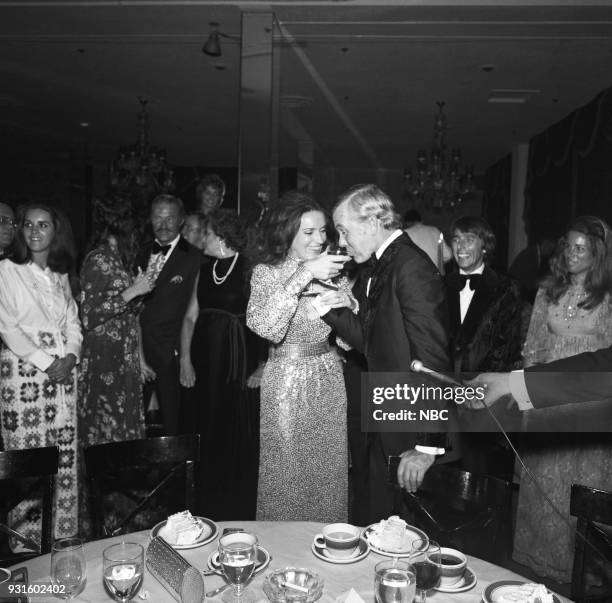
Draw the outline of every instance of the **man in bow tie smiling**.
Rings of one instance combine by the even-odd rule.
[[[450,316],[451,350],[454,372],[505,371],[511,369],[520,359],[522,304],[518,284],[508,277],[493,270],[489,265],[493,259],[496,246],[496,238],[490,225],[483,218],[470,216],[457,219],[451,226],[451,249],[459,270],[445,275]],[[462,441],[463,468],[476,473],[496,474],[505,477],[510,468],[510,457],[506,458],[505,451],[500,445],[499,435],[492,433],[465,433]]]
[[[438,371],[446,371],[450,368],[447,332],[447,311],[444,287],[440,273],[425,252],[415,245],[401,229],[401,223],[390,198],[375,185],[353,187],[341,196],[334,209],[333,218],[340,237],[339,243],[357,263],[365,263],[373,256],[371,275],[366,285],[366,298],[361,300],[358,318],[346,308],[340,292],[323,294],[320,299],[323,309],[330,308],[323,317],[342,337],[366,356],[369,372],[409,372],[412,359],[421,360],[425,366]],[[397,492],[387,482],[387,462],[390,456],[402,456],[397,472],[397,483],[411,493],[417,489],[437,455],[443,455],[447,434],[421,434],[401,432],[370,433],[368,438],[369,474],[366,478],[369,488],[369,515],[372,522],[389,515],[397,505]]]
[[[180,236],[180,230],[184,221],[184,208],[181,199],[167,194],[161,194],[152,201],[150,220],[155,238],[153,243],[143,248],[139,257],[138,264],[156,284],[153,290],[145,299],[140,317],[144,357],[156,374],[156,380],[145,385],[144,400],[148,403],[154,391],[160,405],[165,435],[177,435],[180,431],[180,389],[178,357],[182,322],[201,262],[201,252]]]

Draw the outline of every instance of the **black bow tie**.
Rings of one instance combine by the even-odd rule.
[[[469,282],[469,286],[471,290],[475,291],[481,285],[482,281],[482,274],[458,274],[459,282],[458,287],[460,291],[464,289],[465,285]]]
[[[157,241],[155,241],[152,246],[151,254],[153,255],[156,254],[161,253],[165,256],[171,248],[171,244],[164,245],[160,245]]]

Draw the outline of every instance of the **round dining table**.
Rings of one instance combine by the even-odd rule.
[[[362,560],[347,564],[338,564],[325,561],[314,555],[312,545],[315,535],[321,532],[323,524],[311,522],[276,522],[228,521],[218,522],[219,536],[225,528],[241,528],[256,535],[260,545],[269,552],[271,558],[269,566],[253,577],[247,588],[254,590],[258,601],[267,601],[262,588],[265,576],[272,570],[290,566],[307,568],[317,573],[324,581],[321,603],[342,602],[352,588],[367,603],[374,603],[374,566],[386,557],[372,551]],[[103,550],[110,545],[121,541],[141,543],[146,549],[151,537],[151,531],[142,531],[111,538],[87,542],[84,546],[87,565],[87,580],[85,588],[75,600],[81,603],[95,603],[111,601],[103,586],[102,565]],[[523,577],[501,567],[475,557],[468,556],[468,566],[477,577],[476,585],[466,592],[450,593],[431,591],[427,598],[430,603],[480,603],[485,588],[492,583],[505,580],[527,581]],[[140,593],[132,600],[136,602],[158,603],[173,602],[172,597],[147,569]],[[43,555],[15,567],[27,567],[29,584],[49,584],[50,555]],[[217,548],[218,538],[200,547],[178,551],[188,562],[200,570],[208,569],[207,562],[210,556]],[[204,578],[206,591],[210,592],[224,584],[224,579],[217,575],[209,575]],[[52,595],[38,595],[29,599],[33,603],[58,601]],[[222,593],[208,599],[220,602]],[[568,599],[557,595],[559,602],[568,603]]]

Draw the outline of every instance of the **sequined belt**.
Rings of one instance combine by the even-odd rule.
[[[301,358],[321,355],[331,351],[331,347],[327,341],[315,343],[309,343],[283,344],[277,347],[271,347],[269,357],[272,358]]]

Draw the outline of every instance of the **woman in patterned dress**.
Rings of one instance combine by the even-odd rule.
[[[94,238],[93,249],[86,256],[80,273],[81,289],[81,312],[84,334],[78,409],[79,423],[79,441],[85,446],[142,438],[146,435],[142,394],[142,379],[155,377],[152,370],[147,366],[140,352],[140,336],[137,300],[153,289],[145,273],[140,272],[132,279],[131,271],[137,248],[135,224],[129,218],[100,225],[99,232]]]
[[[607,224],[597,217],[583,216],[573,221],[551,261],[551,275],[537,293],[523,353],[525,366],[544,363],[610,346],[612,342],[612,306],[610,297],[612,281],[612,234]],[[568,514],[571,483],[612,490],[612,439],[609,433],[576,433],[548,434],[527,434],[526,442],[529,447],[524,456],[526,463],[548,495],[564,515],[569,525],[544,501],[531,480],[521,479],[513,554],[514,560],[529,566],[540,575],[562,582],[571,581],[575,526],[575,519]],[[577,412],[569,407],[533,411],[529,413],[554,413],[557,421],[566,413]],[[568,422],[574,419],[567,413]]]
[[[56,480],[54,506],[54,533],[56,538],[74,536],[78,530],[77,449],[76,426],[76,364],[80,354],[82,340],[77,308],[70,289],[68,274],[74,264],[75,252],[70,229],[52,206],[32,203],[22,207],[18,213],[14,257],[0,263],[0,335],[4,343],[0,355],[2,435],[6,450],[59,446],[59,468]],[[40,540],[40,499],[23,501],[11,514],[8,520],[16,530],[36,540]]]
[[[257,510],[257,520],[345,521],[347,516],[347,454],[346,397],[341,362],[328,343],[330,328],[319,316],[314,299],[309,293],[324,281],[338,276],[348,257],[322,254],[327,240],[327,219],[321,207],[308,196],[300,193],[288,193],[265,216],[252,252],[255,265],[251,280],[251,294],[247,310],[247,326],[272,343],[261,381],[260,458]],[[349,291],[348,281],[341,279],[340,286]]]

